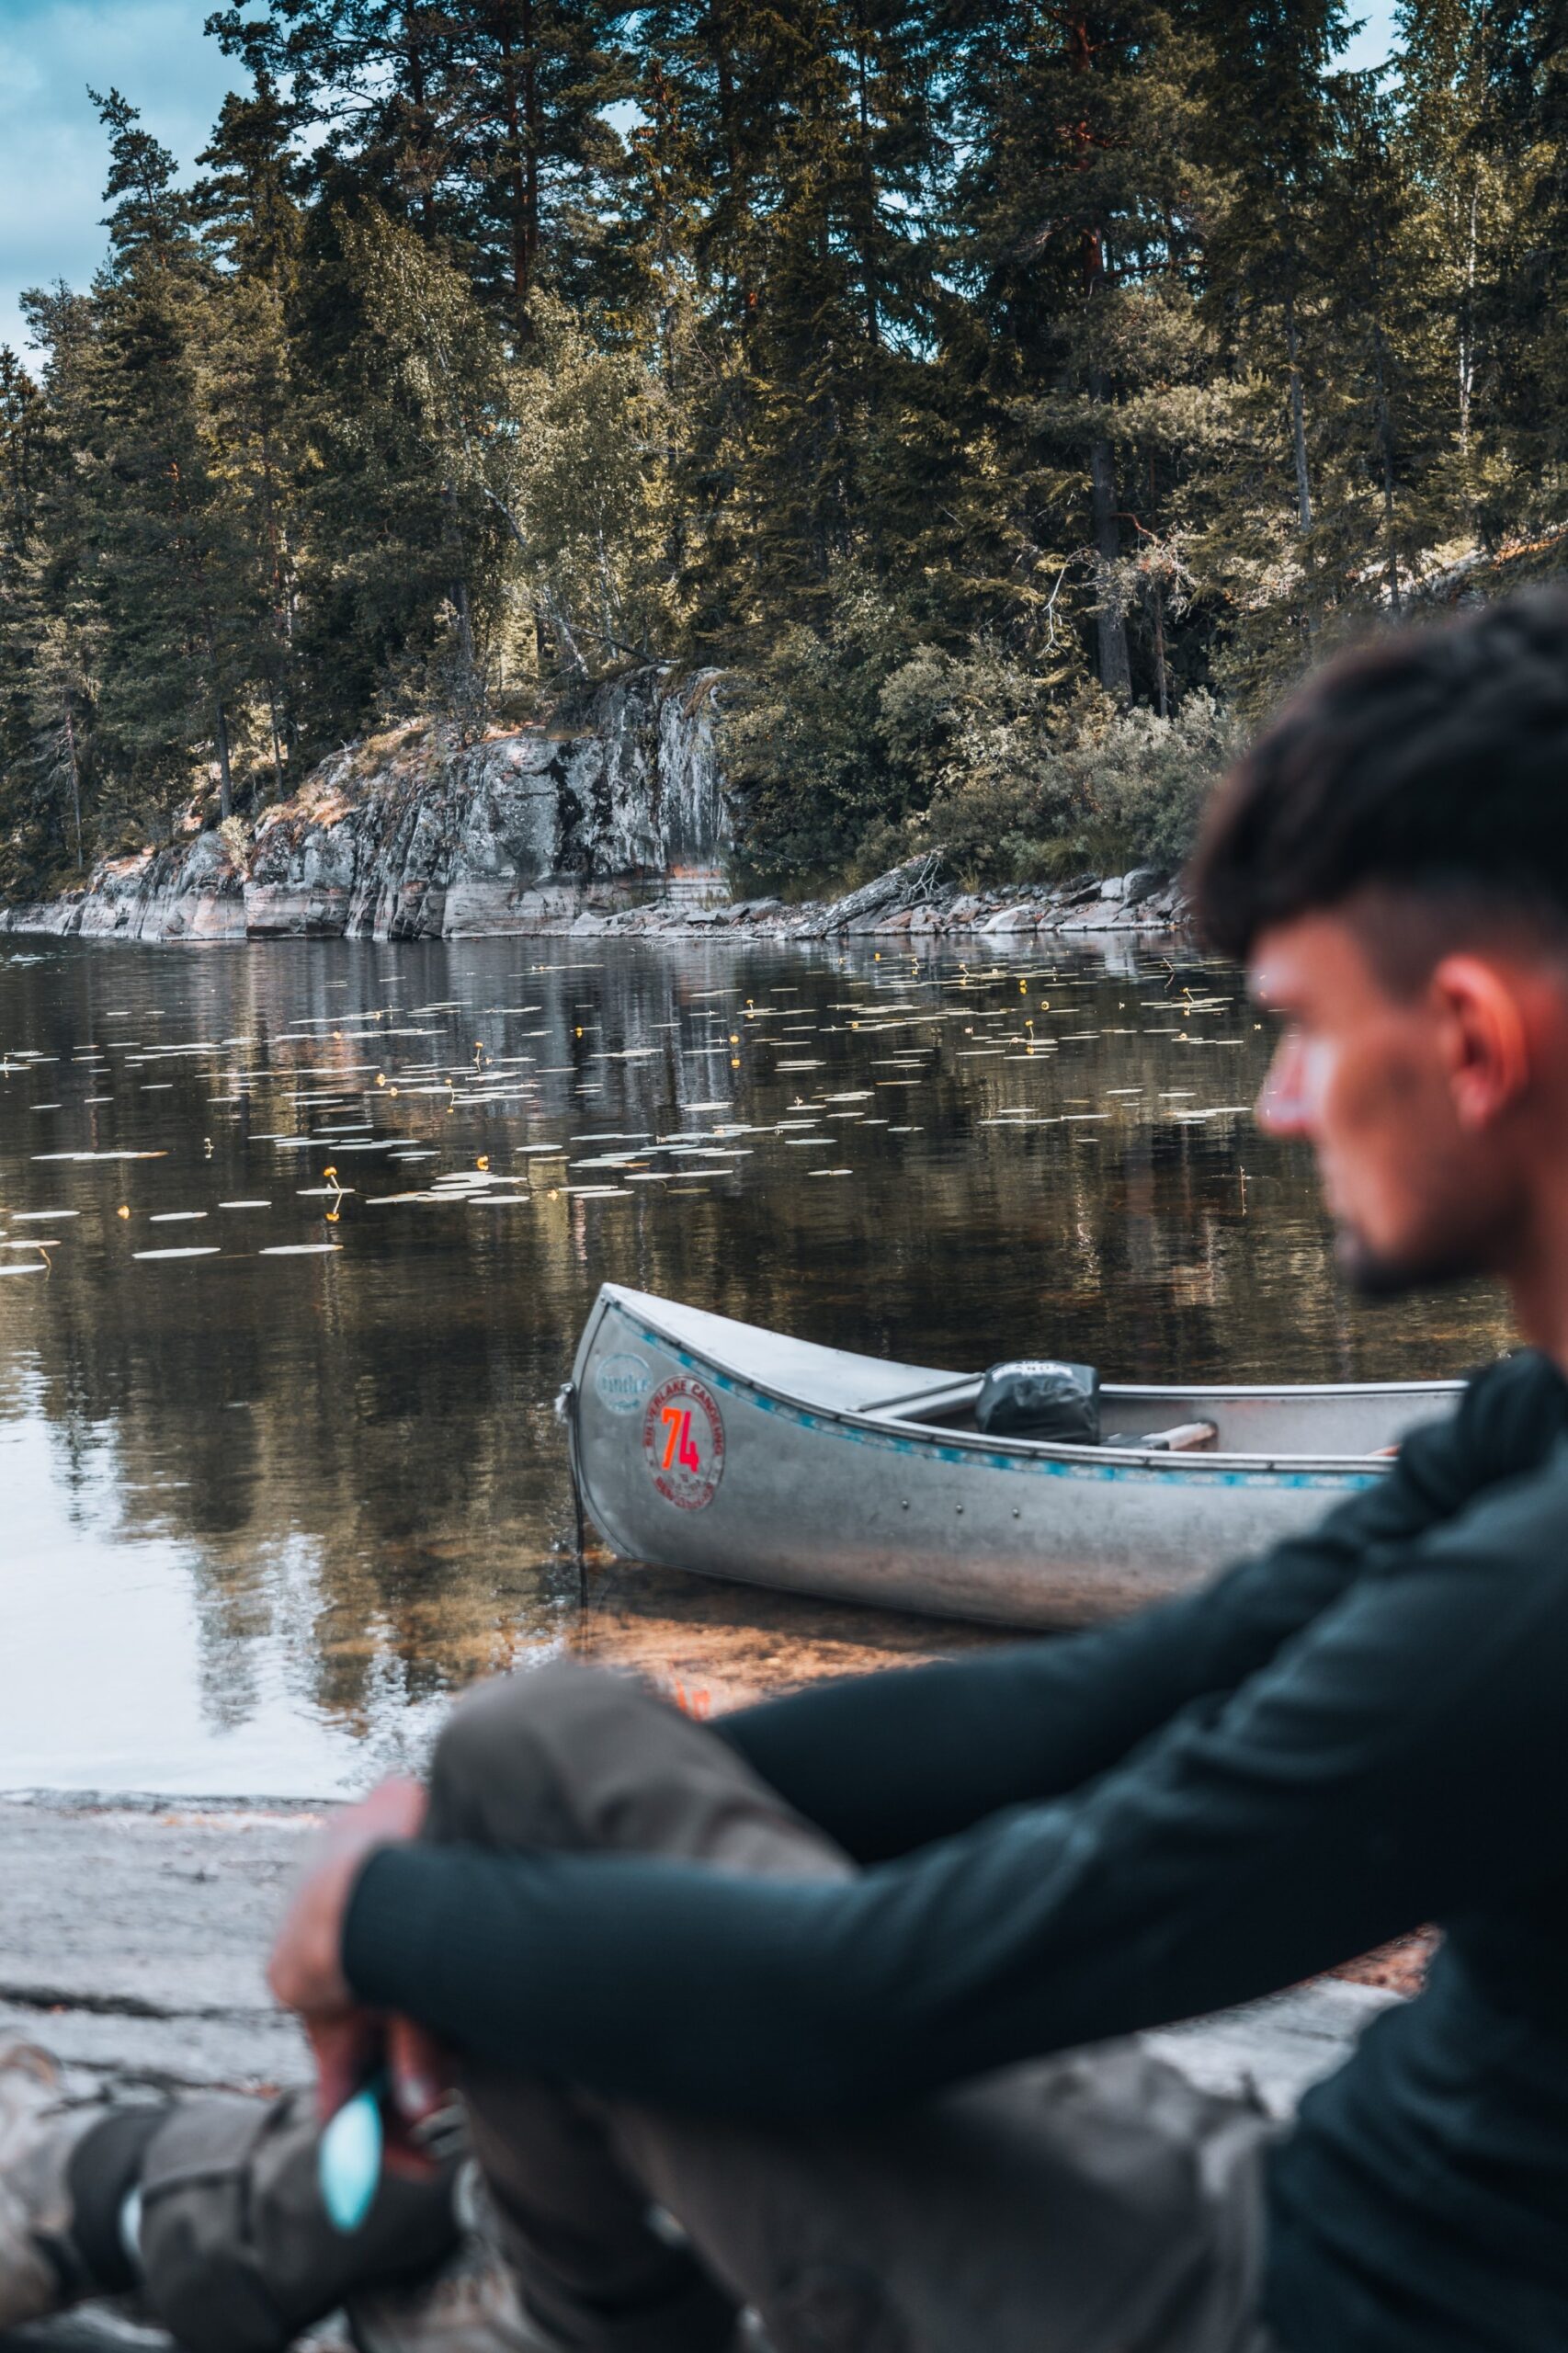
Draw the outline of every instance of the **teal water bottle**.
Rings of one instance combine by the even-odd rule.
[[[388,2081],[380,2070],[363,2087],[339,2109],[324,2129],[318,2146],[318,2183],[324,2208],[333,2225],[344,2234],[353,2234],[362,2226],[375,2198],[381,2177],[384,2146],[384,2131],[381,2102]]]

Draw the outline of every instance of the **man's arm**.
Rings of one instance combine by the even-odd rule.
[[[1562,1787],[1561,1691],[1568,1686],[1568,1571],[1560,1558],[1568,1480],[1517,1482],[1369,1574],[1238,1692],[1198,1700],[1131,1757],[1071,1799],[1016,1812],[845,1881],[763,1881],[650,1858],[497,1854],[426,1845],[383,1850],[364,1868],[349,1907],[342,1954],[348,1981],[363,2002],[408,2014],[491,2062],[644,2102],[756,2117],[822,2113],[909,2097],[1014,2061],[1233,2004],[1301,1978],[1420,1922],[1486,1903],[1540,1874],[1540,1804]]]
[[[1412,1434],[1391,1474],[1328,1516],[1322,1526],[1199,1591],[1099,1631],[994,1652],[961,1662],[846,1679],[722,1717],[712,1725],[793,1808],[861,1863],[889,1859],[967,1828],[1005,1807],[1060,1797],[1118,1763],[1186,1705],[1235,1688],[1342,1594],[1379,1550],[1414,1542],[1492,1481],[1540,1456],[1542,1415],[1562,1414],[1555,1375],[1536,1358],[1498,1365],[1471,1387],[1455,1415]]]

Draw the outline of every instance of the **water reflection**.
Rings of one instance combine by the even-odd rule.
[[[721,944],[664,949],[501,940],[389,949],[330,941],[187,951],[74,944],[0,961],[0,1549],[9,1640],[0,1650],[0,1783],[324,1792],[417,1748],[448,1690],[526,1648],[571,1643],[656,1668],[702,1707],[795,1675],[946,1645],[949,1631],[603,1567],[585,1619],[569,1562],[570,1506],[551,1404],[597,1283],[607,1276],[851,1347],[964,1367],[1041,1346],[1096,1360],[1108,1375],[1301,1380],[1450,1373],[1506,1337],[1494,1301],[1475,1291],[1372,1312],[1348,1304],[1333,1279],[1306,1161],[1256,1139],[1248,1112],[1268,1045],[1230,975],[1119,942],[1112,959],[1043,960],[1035,945],[1001,961]]]

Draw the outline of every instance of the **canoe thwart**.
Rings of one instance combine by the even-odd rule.
[[[1188,1451],[1212,1448],[1217,1444],[1218,1429],[1214,1423],[1201,1420],[1180,1425],[1156,1438],[1154,1443],[1158,1444],[1162,1436],[1166,1451]]]

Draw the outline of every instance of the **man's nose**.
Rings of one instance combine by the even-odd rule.
[[[1305,1056],[1299,1043],[1283,1040],[1276,1050],[1257,1099],[1256,1115],[1260,1128],[1271,1135],[1281,1138],[1302,1136],[1310,1131],[1310,1113],[1306,1086]]]

